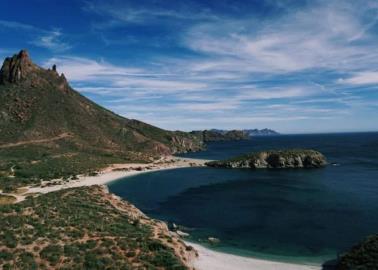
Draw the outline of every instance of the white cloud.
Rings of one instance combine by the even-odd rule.
[[[341,3],[333,2],[329,4],[314,5],[309,9],[292,12],[288,15],[276,20],[266,20],[262,22],[252,19],[226,19],[222,21],[209,22],[196,25],[184,36],[184,44],[194,50],[212,57],[206,61],[196,63],[194,68],[199,71],[212,70],[234,71],[238,69],[247,72],[254,72],[277,73],[293,72],[316,68],[339,70],[348,70],[368,67],[378,62],[378,48],[370,42],[363,42],[375,38],[368,31],[377,21],[377,9],[373,10],[357,6],[348,1]],[[370,22],[366,23],[367,12],[376,14]]]
[[[118,87],[127,87],[130,89],[146,91],[158,91],[158,93],[174,93],[183,91],[188,92],[206,90],[207,86],[205,83],[186,81],[182,79],[180,80],[172,80],[165,78],[159,78],[161,79],[153,78],[142,78],[135,77],[131,78],[123,78],[118,80],[114,82],[114,85]]]
[[[217,18],[218,17],[206,10],[193,9],[190,5],[186,5],[185,2],[180,3],[180,8],[175,9],[159,8],[158,6],[146,8],[141,5],[135,5],[135,3],[129,3],[121,2],[122,4],[93,1],[91,2],[87,2],[84,10],[104,16],[109,16],[113,19],[108,23],[96,23],[94,28],[102,29],[120,25],[120,22],[126,23],[147,24],[153,21],[161,23],[162,19],[187,20],[193,21],[198,20],[208,20]]]
[[[341,79],[340,78],[339,83],[345,84],[360,85],[377,84],[378,86],[378,72],[376,71],[368,71],[364,72],[358,73],[349,78],[345,79]]]
[[[347,86],[373,84],[377,83],[378,56],[377,37],[373,30],[377,22],[378,6],[369,0],[362,6],[350,1],[337,2],[315,1],[305,8],[290,10],[282,16],[273,16],[260,21],[255,18],[239,18],[211,16],[204,18],[202,13],[194,14],[189,10],[176,10],[142,9],[126,5],[120,6],[90,5],[91,11],[110,17],[110,21],[97,25],[102,28],[126,26],[130,23],[145,24],[172,22],[190,20],[174,38],[182,41],[179,45],[198,53],[193,57],[187,56],[181,59],[170,55],[158,55],[152,59],[146,59],[143,66],[117,66],[104,61],[66,56],[50,59],[46,65],[58,64],[58,70],[64,72],[69,80],[73,80],[80,91],[92,94],[101,95],[112,110],[125,116],[139,119],[169,128],[243,127],[266,123],[295,122],[318,119],[328,120],[347,115],[359,110],[367,102],[353,96]],[[355,74],[340,83],[335,83],[335,77],[345,77],[345,74]]]
[[[53,51],[60,52],[65,51],[71,48],[71,47],[72,46],[67,43],[62,41],[62,34],[60,30],[54,30],[42,35],[38,37],[33,41],[29,42],[32,44],[41,47],[49,49]]]
[[[15,30],[20,31],[25,35],[32,35],[31,40],[29,43],[36,46],[48,49],[55,52],[60,52],[68,50],[72,47],[69,43],[63,40],[64,36],[62,32],[58,29],[50,30],[42,29],[29,24],[26,24],[15,21],[0,20],[0,26],[6,28],[10,28]]]
[[[312,95],[318,93],[317,89],[312,88],[308,86],[298,87],[275,87],[260,89],[257,88],[249,89],[248,90],[249,86],[245,86],[243,91],[238,97],[239,100],[259,100],[278,99],[291,98],[304,97]]]
[[[34,31],[38,31],[41,30],[31,25],[18,22],[14,21],[12,21],[0,20],[0,26],[8,28],[23,30]]]
[[[111,80],[113,77],[118,76],[137,75],[143,73],[143,69],[133,68],[129,68],[121,67],[110,64],[106,62],[100,62],[87,58],[67,56],[61,57],[55,57],[50,59],[44,63],[44,67],[50,67],[54,64],[56,64],[59,71],[63,72],[69,80],[74,81],[81,81],[100,80],[102,79]]]

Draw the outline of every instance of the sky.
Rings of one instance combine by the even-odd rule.
[[[309,1],[291,0],[150,0],[98,1],[68,0],[64,1],[50,0],[10,1],[0,0],[0,59],[12,55],[21,49],[26,48],[34,62],[44,67],[57,66],[58,72],[63,72],[73,88],[103,106],[123,116],[144,121],[171,130],[271,128],[283,133],[310,133],[378,130],[378,1],[374,0],[313,0]]]

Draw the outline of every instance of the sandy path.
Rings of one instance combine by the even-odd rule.
[[[39,139],[26,141],[22,141],[15,143],[11,143],[0,145],[0,149],[2,148],[6,148],[19,146],[27,144],[33,144],[49,142],[59,140],[68,137],[69,137],[73,136],[67,133],[63,133],[55,137],[43,139]]]

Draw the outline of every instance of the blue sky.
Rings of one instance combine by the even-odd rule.
[[[89,98],[123,116],[138,119],[168,129],[186,130],[212,128],[272,128],[284,133],[335,132],[378,130],[378,2],[374,0],[346,1],[234,0],[213,0],[159,1],[155,0],[101,1],[64,1],[50,0],[8,1],[0,0],[0,58],[10,55],[26,47],[34,61],[45,67],[57,64],[59,72],[64,72],[73,87]]]

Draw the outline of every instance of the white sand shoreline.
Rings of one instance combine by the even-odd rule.
[[[207,160],[173,157],[166,157],[160,162],[145,164],[115,164],[103,170],[96,176],[86,176],[82,175],[78,177],[78,180],[72,180],[53,185],[46,184],[39,187],[28,187],[28,190],[22,194],[8,194],[16,197],[17,202],[24,200],[28,194],[39,193],[43,194],[64,189],[86,186],[97,185],[105,185],[120,179],[140,174],[165,170],[189,167],[198,167],[203,166]],[[215,251],[198,244],[190,242],[185,243],[191,246],[198,252],[198,257],[192,261],[195,270],[320,270],[321,266],[316,266],[300,264],[295,264],[280,262],[251,258]]]
[[[215,251],[205,247],[201,245],[190,242],[186,242],[186,244],[192,246],[198,253],[198,258],[193,262],[193,266],[198,270],[266,270],[319,270],[323,268],[321,266],[280,262],[254,258],[250,257],[245,257],[222,252]]]
[[[86,186],[99,185],[105,185],[123,178],[134,176],[139,174],[159,171],[173,169],[191,167],[202,167],[208,160],[175,157],[169,156],[157,162],[142,164],[137,163],[119,164],[115,164],[101,171],[95,176],[80,175],[77,180],[72,180],[53,185],[46,185],[39,187],[29,187],[27,191],[22,195],[26,195],[34,193],[47,193],[63,189]]]

